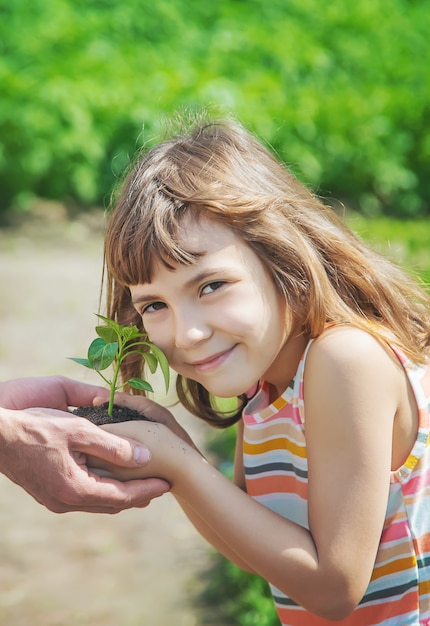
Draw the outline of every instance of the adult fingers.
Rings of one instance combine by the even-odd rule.
[[[145,508],[152,500],[165,494],[170,490],[170,486],[167,482],[157,478],[151,478],[126,482],[121,482],[111,479],[95,477],[93,488],[85,491],[85,497],[79,492],[70,493],[64,500],[53,499],[42,503],[51,511],[57,513],[76,511],[98,513],[116,514],[124,510],[132,508]]]
[[[83,418],[75,417],[69,417],[68,421],[64,420],[52,421],[56,426],[58,438],[66,441],[69,449],[72,453],[81,453],[97,457],[115,465],[130,467],[135,467],[147,463],[149,459],[149,452],[145,446],[138,441],[131,439],[125,439],[102,429]]]
[[[104,402],[109,398],[109,391],[103,387],[95,385],[79,382],[66,377],[56,377],[59,379],[65,394],[69,406],[81,406],[92,405],[93,401],[96,396],[102,398]]]

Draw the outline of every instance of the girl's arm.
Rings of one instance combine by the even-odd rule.
[[[253,570],[227,545],[218,534],[214,533],[208,526],[204,519],[201,518],[198,510],[194,510],[189,507],[186,501],[176,495],[176,499],[197,531],[214,547],[223,555],[242,569],[254,574],[257,573]],[[233,482],[246,492],[243,462],[243,423],[241,420],[237,426],[237,434],[235,456]]]
[[[305,377],[306,432],[309,467],[309,519],[310,531],[281,517],[255,501],[211,466],[195,449],[179,439],[163,425],[134,422],[107,427],[113,432],[142,440],[151,451],[153,457],[145,468],[133,472],[138,476],[159,476],[171,483],[173,493],[193,519],[198,521],[198,529],[216,545],[223,544],[236,560],[265,578],[305,608],[325,618],[334,620],[346,617],[361,599],[369,583],[383,526],[388,496],[391,462],[393,423],[399,401],[399,369],[377,341],[361,331],[348,328],[348,332],[332,332],[315,342],[309,353]],[[130,477],[130,469],[123,476]]]
[[[199,533],[205,539],[221,554],[237,566],[250,573],[257,574],[257,572],[250,567],[223,539],[222,537],[207,524],[206,520],[199,515],[199,511],[192,509],[187,502],[187,501],[176,495],[176,499],[186,515],[195,528]]]

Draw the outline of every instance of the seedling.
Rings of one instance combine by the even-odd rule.
[[[94,339],[90,345],[88,351],[87,358],[70,358],[75,362],[96,371],[109,387],[110,391],[108,407],[108,415],[112,416],[115,392],[120,390],[127,384],[133,388],[153,392],[152,387],[149,382],[139,378],[134,378],[118,383],[121,364],[127,356],[135,353],[142,355],[152,374],[160,366],[165,381],[166,393],[169,387],[170,373],[168,363],[164,354],[159,348],[149,341],[147,335],[140,332],[137,326],[122,326],[113,320],[101,315],[96,316],[106,323],[95,328],[98,338]],[[111,380],[101,372],[113,365],[113,375]]]

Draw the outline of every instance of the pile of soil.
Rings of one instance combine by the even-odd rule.
[[[145,415],[133,409],[116,405],[113,406],[112,417],[107,414],[108,404],[107,402],[97,407],[91,406],[83,406],[75,408],[72,413],[76,415],[87,419],[97,426],[101,426],[107,424],[119,423],[129,421],[143,420],[150,421]]]

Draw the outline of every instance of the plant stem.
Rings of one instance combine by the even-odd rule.
[[[108,408],[108,416],[110,417],[112,416],[114,401],[114,396],[117,389],[117,382],[120,370],[120,367],[123,356],[123,344],[119,335],[118,338],[118,355],[115,364],[114,370],[114,374],[112,380],[110,384],[110,392]]]

